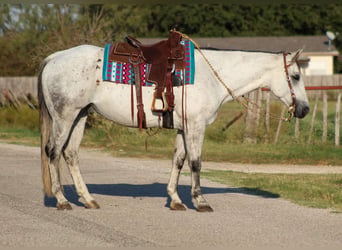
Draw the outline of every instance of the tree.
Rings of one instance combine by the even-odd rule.
[[[80,17],[80,12],[86,10],[77,5],[24,5],[6,5],[1,8],[2,13],[1,17],[4,23],[0,28],[2,35],[0,38],[0,61],[0,75],[33,75],[37,73],[41,61],[48,55],[56,51],[68,48],[85,43],[92,43],[96,41],[101,41],[98,28],[99,24],[99,20],[102,14],[99,12],[86,19],[86,13]]]
[[[137,4],[72,5],[38,4],[27,5],[21,4],[1,4],[0,9],[0,75],[35,75],[38,69],[40,61],[49,54],[59,50],[86,43],[102,46],[106,43],[116,41],[121,41],[126,34],[138,37],[167,37],[169,31],[176,23],[180,31],[193,37],[261,36],[314,35],[322,35],[328,30],[340,33],[334,43],[341,51],[342,47],[342,4],[328,4],[324,6],[284,4],[258,5],[212,4],[180,4],[176,5],[164,4],[155,4],[151,5]],[[337,68],[342,69],[341,62],[336,61]]]

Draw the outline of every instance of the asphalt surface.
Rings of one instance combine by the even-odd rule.
[[[342,245],[342,214],[337,214],[325,209],[315,209],[302,207],[280,198],[268,198],[261,196],[248,194],[245,190],[227,186],[201,179],[202,190],[206,198],[214,209],[214,213],[198,213],[192,205],[190,195],[190,176],[181,176],[179,189],[180,195],[188,209],[184,211],[170,211],[169,206],[170,201],[165,190],[172,161],[163,160],[133,159],[115,158],[100,152],[82,150],[80,158],[82,173],[90,191],[102,208],[95,210],[85,209],[79,201],[66,168],[63,174],[66,196],[72,203],[73,211],[56,211],[54,199],[48,199],[43,196],[40,171],[40,148],[30,147],[0,143],[0,246],[21,247],[42,247],[46,246],[67,247],[176,247],[234,247],[269,248],[315,247],[332,247],[341,249]],[[342,167],[312,166],[258,166],[224,163],[204,163],[202,168],[230,169],[251,172],[257,171],[300,172],[323,172],[340,172]]]

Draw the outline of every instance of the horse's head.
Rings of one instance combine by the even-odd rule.
[[[310,109],[308,100],[303,80],[299,66],[298,59],[302,50],[298,50],[297,52],[291,53],[284,53],[282,56],[282,68],[281,73],[279,78],[281,82],[277,81],[271,83],[271,91],[283,101],[289,108],[290,118],[293,116],[299,118],[304,118],[308,113]]]

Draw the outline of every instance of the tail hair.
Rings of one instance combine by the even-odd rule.
[[[48,142],[51,130],[52,124],[52,120],[47,108],[44,98],[42,86],[42,77],[44,69],[49,60],[45,59],[41,65],[38,78],[38,94],[39,116],[40,127],[41,139],[41,166],[43,186],[44,193],[49,196],[53,196],[52,188],[50,171],[49,166],[49,159],[46,153],[45,148]]]

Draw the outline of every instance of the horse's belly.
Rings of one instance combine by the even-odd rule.
[[[92,103],[94,104],[96,111],[108,119],[116,123],[127,126],[137,127],[137,104],[135,88],[133,85],[133,93],[130,85],[118,84],[113,83],[109,82],[101,82],[97,87]],[[162,125],[162,117],[157,114],[151,111],[151,106],[153,97],[154,89],[153,87],[143,87],[142,91],[143,97],[144,110],[146,117],[146,123],[147,127],[158,127]],[[133,112],[131,111],[133,106]],[[177,121],[177,117],[175,120]]]

